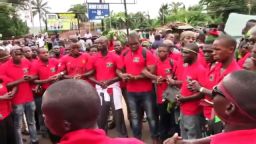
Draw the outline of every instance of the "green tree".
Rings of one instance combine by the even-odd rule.
[[[47,6],[48,4],[48,2],[44,2],[43,0],[35,0],[31,2],[33,11],[32,10],[33,16],[34,16],[38,14],[39,16],[40,31],[42,31],[41,21],[43,20],[44,22],[46,18],[45,16],[47,15],[45,14],[50,12],[48,10],[51,8]]]
[[[169,4],[170,8],[170,13],[176,13],[181,9],[185,9],[185,7],[184,3],[180,2],[171,2],[173,3]]]
[[[24,35],[28,33],[29,29],[26,24],[26,23],[19,19],[17,14],[16,13],[15,8],[11,6],[3,4],[0,4],[0,12],[1,10],[0,17],[0,22],[1,20],[0,27],[0,33],[3,35],[3,39],[7,39],[12,37],[10,36],[20,36]]]
[[[150,22],[149,17],[145,12],[138,12],[136,13],[129,13],[128,16],[128,20],[127,18],[128,24],[130,29],[142,28],[146,28],[150,26]],[[112,29],[110,28],[119,29],[125,29],[125,25],[126,19],[124,12],[121,12],[117,13],[111,13],[111,14],[107,19],[106,17],[105,22],[107,29]]]
[[[166,22],[166,17],[168,16],[170,11],[169,6],[168,4],[162,4],[159,10],[159,19],[162,25],[166,24],[167,20]]]
[[[81,4],[75,4],[77,5],[73,5],[68,11],[69,12],[78,13],[78,19],[83,22],[88,21],[88,19],[86,15],[87,13],[87,7],[85,5]]]
[[[205,6],[207,11],[211,16],[222,17],[224,21],[227,20],[228,17],[230,13],[234,12],[244,14],[256,14],[256,1],[254,0],[200,0],[200,4]]]

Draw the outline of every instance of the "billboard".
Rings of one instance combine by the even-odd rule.
[[[71,30],[75,30],[79,29],[78,20],[75,13],[51,13],[46,15],[47,19],[47,30],[50,31],[60,31]]]
[[[88,14],[89,20],[99,20],[103,19],[108,16],[109,16],[110,13],[109,8],[109,4],[107,3],[88,3]]]

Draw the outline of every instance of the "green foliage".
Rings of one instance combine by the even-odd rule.
[[[68,11],[68,12],[79,13],[78,15],[78,19],[83,22],[89,21],[88,20],[88,19],[86,15],[87,11],[87,7],[85,5],[81,4],[75,4],[77,5],[73,5]]]
[[[216,23],[221,21],[212,17],[206,13],[203,13],[203,8],[201,6],[197,5],[192,7],[191,7],[187,9],[182,8],[177,10],[176,11],[171,13],[171,15],[167,17],[167,21],[170,22],[176,22],[174,21],[184,22],[190,24],[194,26],[203,26],[207,25],[211,23]]]
[[[256,1],[254,0],[200,0],[200,4],[205,6],[207,11],[211,16],[222,17],[224,22],[228,17],[231,12],[234,12],[243,14],[247,14],[251,13],[252,14],[256,14]]]
[[[159,17],[158,19],[161,23],[161,25],[171,22],[182,22],[190,24],[194,26],[204,26],[213,23],[221,23],[222,21],[222,19],[218,17],[215,17],[211,16],[207,13],[204,10],[202,5],[197,5],[190,7],[187,10],[185,7],[183,3],[177,2],[173,2],[170,4],[165,4],[160,7],[159,12]]]
[[[143,12],[138,12],[136,13],[129,13],[128,15],[127,22],[130,29],[144,28],[148,28],[152,26],[151,25],[152,21],[150,20],[149,15]],[[126,27],[126,18],[124,12],[121,12],[117,13],[111,13],[111,16],[105,19],[105,22],[107,29],[125,29]]]
[[[119,40],[123,45],[126,41],[126,33],[118,30],[111,30],[107,32],[109,33],[105,34],[107,38],[108,37],[109,40],[113,40],[115,36],[115,39],[116,37],[118,41]]]
[[[3,36],[3,39],[7,39],[12,37],[10,36],[20,36],[24,35],[28,33],[29,29],[26,24],[25,22],[24,22],[20,19],[17,16],[14,8],[10,6],[6,5],[0,5],[0,22],[1,20],[0,27],[0,32]]]

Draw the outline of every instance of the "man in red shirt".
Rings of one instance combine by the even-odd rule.
[[[201,123],[200,119],[201,108],[199,104],[201,98],[202,100],[203,96],[203,95],[197,92],[192,92],[194,91],[189,90],[189,83],[193,80],[202,81],[202,76],[205,72],[205,68],[198,62],[197,57],[199,50],[198,46],[196,44],[192,43],[190,44],[186,44],[182,49],[181,48],[182,52],[183,61],[185,65],[183,69],[182,79],[181,94],[182,95],[177,96],[177,102],[180,103],[180,112],[181,117],[180,124],[181,134],[184,139],[193,139],[202,137],[201,128]]]
[[[176,128],[175,130],[175,125],[174,110],[172,110],[168,111],[168,106],[169,102],[168,101],[164,99],[163,95],[168,86],[168,79],[170,78],[174,78],[174,75],[176,68],[175,64],[174,66],[175,61],[173,59],[169,58],[169,54],[170,50],[168,45],[164,44],[161,44],[158,48],[157,53],[158,51],[158,55],[156,63],[156,74],[154,74],[148,73],[152,80],[155,81],[157,87],[156,88],[157,100],[159,115],[160,119],[159,124],[159,128],[160,138],[162,142],[170,136],[173,135],[175,131],[177,132]]]
[[[98,40],[98,48],[99,52],[93,59],[92,65],[95,76],[94,74],[95,79],[92,79],[95,84],[96,82],[96,89],[101,99],[102,108],[99,120],[99,128],[105,129],[107,132],[107,123],[109,114],[110,106],[111,106],[113,112],[117,130],[120,137],[128,137],[127,132],[125,124],[124,117],[122,109],[122,93],[121,91],[119,82],[120,78],[118,77],[116,73],[116,69],[124,67],[123,66],[123,65],[120,57],[113,52],[109,52],[108,49],[108,42],[109,42],[107,38],[102,36]]]
[[[251,56],[251,51],[252,47],[249,43],[245,42],[240,42],[243,44],[240,44],[239,48],[238,46],[239,53],[241,56],[241,57],[237,62],[240,67],[243,67],[243,65],[245,62],[245,60]]]
[[[88,83],[84,81],[80,80],[72,80],[70,79],[57,82],[50,86],[43,95],[42,110],[45,116],[45,123],[51,132],[62,137],[60,143],[61,144],[142,144],[142,142],[133,138],[113,138],[107,137],[104,131],[97,128],[97,120],[100,113],[100,99],[95,89]]]
[[[223,35],[216,39],[213,44],[213,56],[214,60],[218,62],[212,72],[209,76],[209,77],[214,84],[212,84],[213,86],[219,83],[226,75],[230,73],[241,69],[237,63],[234,58],[234,54],[236,46],[236,40],[229,36]],[[212,91],[213,90],[200,86],[199,82],[193,81],[191,84],[190,88],[194,89],[192,90],[197,90],[204,94],[206,94],[211,95]]]
[[[52,58],[61,59],[62,57],[60,46],[56,45],[54,46],[53,47],[53,48],[51,52],[51,56]]]
[[[44,134],[46,133],[46,129],[44,123],[42,115],[41,107],[42,99],[42,95],[45,90],[49,87],[49,85],[56,81],[59,78],[57,74],[58,62],[56,59],[50,58],[49,57],[48,50],[44,48],[38,48],[38,57],[39,59],[32,64],[32,70],[31,70],[34,75],[38,76],[38,80],[35,80],[34,83],[37,84],[36,90],[36,94],[35,98],[36,108],[38,116],[38,120],[40,128],[40,131]]]
[[[37,60],[33,58],[32,55],[33,54],[31,48],[27,46],[26,46],[22,48],[23,54],[24,52],[24,57],[31,62],[34,62],[32,61]]]
[[[6,50],[0,50],[0,66],[10,59],[10,56],[8,51]],[[0,72],[1,74],[1,70]]]
[[[213,99],[214,109],[217,114],[225,124],[224,128],[224,132],[201,139],[193,140],[184,140],[176,134],[171,138],[165,141],[164,144],[180,144],[178,143],[187,144],[241,144],[256,143],[256,126],[255,122],[256,118],[255,110],[256,112],[255,101],[256,103],[255,95],[256,91],[255,88],[256,80],[256,76],[255,72],[241,70],[232,73],[228,75],[213,89],[212,93]]]
[[[80,53],[80,46],[81,45],[73,43],[75,44],[71,44],[70,49],[71,47],[70,54],[63,57],[59,65],[58,71],[60,72],[64,71],[66,75],[63,77],[68,79],[73,78],[77,79],[84,78],[91,74],[85,73],[91,70],[91,65],[90,56],[86,53]]]
[[[236,46],[236,42],[233,38],[229,36],[223,35],[216,39],[213,44],[213,56],[214,60],[218,62],[215,66],[205,78],[207,78],[206,83],[208,80],[208,84],[205,85],[201,82],[192,81],[190,84],[190,88],[193,90],[198,91],[203,94],[211,96],[212,92],[212,88],[220,82],[224,77],[230,73],[241,69],[238,65],[234,58],[234,53]],[[220,121],[219,123],[215,125],[220,128],[214,128],[214,133],[218,133],[222,131],[222,124]]]
[[[22,144],[23,144],[21,130],[23,113],[26,112],[25,114],[27,119],[27,123],[30,131],[31,142],[34,143],[38,143],[38,141],[35,123],[35,115],[34,113],[36,108],[35,105],[33,97],[32,90],[30,83],[32,81],[36,78],[32,76],[31,75],[31,65],[29,61],[27,59],[23,58],[23,53],[21,47],[14,48],[16,49],[11,50],[11,54],[12,58],[4,64],[3,65],[3,71],[4,69],[3,75],[4,75],[13,80],[12,82],[7,85],[10,88],[17,86],[18,90],[13,99],[12,100],[14,115],[15,137],[17,143]]]
[[[127,53],[129,49],[125,44],[123,44],[119,41],[114,41],[114,47],[115,53],[121,57]],[[122,95],[125,101],[127,109],[127,116],[131,127],[130,114],[130,110],[128,104],[127,96],[126,83],[125,81],[121,80],[120,83],[120,87],[122,91]]]
[[[141,72],[146,68],[149,72],[154,73],[155,69],[155,61],[154,57],[151,52],[147,50],[140,46],[139,37],[136,33],[131,33],[128,38],[128,42],[130,46],[130,50],[123,56],[124,67],[125,71],[121,71],[122,69],[117,70],[117,75],[124,80],[127,80],[127,92],[128,104],[131,114],[131,118],[133,134],[135,137],[141,139],[142,134],[141,133],[142,126],[141,122],[142,114],[140,109],[141,109],[142,104],[147,116],[151,132],[151,136],[153,140],[153,143],[157,143],[158,132],[157,127],[156,117],[154,111],[154,107],[155,107],[153,99],[152,90],[152,83],[150,79],[145,77]]]
[[[17,87],[13,88],[13,90],[8,92],[7,85],[7,83],[11,81],[10,79],[2,75],[0,75],[0,138],[1,144],[15,144],[16,142],[14,138],[13,137],[15,133],[14,132],[14,128],[12,114],[11,116],[12,109],[11,104],[11,100],[16,92],[17,92]]]

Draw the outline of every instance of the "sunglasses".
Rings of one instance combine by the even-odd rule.
[[[212,96],[213,98],[217,96],[218,95],[224,97],[225,97],[225,96],[222,91],[218,89],[218,86],[215,86],[212,91]]]

